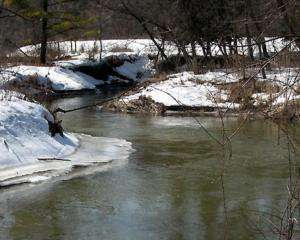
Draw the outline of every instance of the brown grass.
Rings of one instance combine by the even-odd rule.
[[[112,47],[110,50],[110,52],[116,53],[117,52],[135,52],[133,50],[125,46],[121,47],[123,46],[114,46],[116,47]]]
[[[284,104],[280,107],[277,108],[272,112],[270,117],[274,118],[275,119],[284,120],[290,122],[296,121],[300,120],[300,100],[292,100]]]
[[[30,76],[24,80],[20,81],[16,80],[5,85],[4,88],[7,90],[16,91],[21,93],[28,97],[34,97],[38,95],[47,95],[52,93],[53,92],[50,86],[45,86],[40,84],[38,80],[38,76],[36,75],[32,75]]]
[[[295,90],[297,95],[300,95],[300,86],[299,84],[296,88],[296,90]]]
[[[147,82],[152,83],[158,83],[164,81],[166,81],[168,79],[168,75],[165,73],[160,73],[156,74],[153,78],[149,79],[149,81]]]

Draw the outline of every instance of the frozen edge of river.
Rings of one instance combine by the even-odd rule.
[[[127,164],[129,155],[133,151],[132,144],[125,140],[113,138],[98,137],[94,137],[87,135],[78,134],[74,135],[79,139],[80,144],[76,151],[65,158],[67,161],[61,160],[42,161],[18,166],[5,168],[0,170],[0,187],[6,187],[26,183],[39,183],[44,181],[48,181],[54,178],[60,177],[64,177],[64,179],[70,179],[75,177],[87,175],[107,170],[113,167],[118,167]]]

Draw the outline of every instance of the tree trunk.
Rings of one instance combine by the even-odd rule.
[[[263,53],[263,57],[266,59],[268,59],[270,57],[268,52],[267,49],[265,38],[263,37],[261,40],[261,44]]]
[[[208,41],[207,44],[206,48],[207,56],[210,57],[212,56],[211,46],[211,42]]]
[[[192,42],[191,44],[192,54],[192,68],[193,72],[197,74],[199,73],[198,64],[197,57],[196,42]]]
[[[236,54],[237,56],[238,52],[238,38],[236,37],[234,37],[234,54]]]
[[[269,57],[268,50],[267,52],[267,47],[265,41],[265,37],[260,36],[263,34],[263,30],[261,26],[258,21],[257,17],[255,15],[254,11],[255,11],[252,4],[251,0],[249,1],[247,1],[249,10],[250,18],[253,23],[254,21],[254,23],[257,33],[256,33],[258,37],[257,38],[258,45],[260,49],[260,58],[263,59],[268,59]]]
[[[61,52],[60,43],[58,40],[57,45],[58,55],[59,59],[61,56]]]
[[[47,56],[47,47],[48,35],[47,31],[48,23],[48,0],[41,0],[42,2],[42,33],[41,42],[40,59],[40,63],[42,64],[46,64]]]
[[[248,54],[252,61],[254,61],[254,55],[252,43],[250,33],[248,24],[246,23],[245,27],[246,29],[246,37],[248,50]]]

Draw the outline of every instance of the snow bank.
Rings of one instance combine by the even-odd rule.
[[[0,150],[1,154],[0,159],[0,186],[28,182],[37,182],[41,181],[70,172],[74,166],[85,166],[100,162],[105,163],[118,159],[124,159],[128,157],[132,145],[124,140],[101,138],[95,138],[87,136],[67,134],[63,137],[58,135],[51,137],[48,130],[48,124],[47,120],[52,121],[52,116],[43,106],[23,100],[18,93],[0,91]]]
[[[156,102],[164,104],[166,106],[178,106],[183,105],[187,106],[204,107],[236,108],[240,106],[237,104],[233,104],[229,102],[225,102],[226,98],[226,95],[215,87],[212,83],[206,82],[199,84],[199,75],[195,76],[192,72],[184,72],[178,74],[170,75],[167,80],[157,83],[153,83],[145,88],[141,88],[139,92],[133,95],[127,96],[121,99],[120,101],[129,101],[138,99],[141,96],[149,97]],[[220,103],[219,99],[215,99],[216,96],[223,98],[224,102]]]
[[[2,84],[4,84],[13,81],[20,81],[25,80],[32,76],[36,76],[39,83],[44,86],[47,86],[56,91],[63,91],[86,90],[95,89],[97,85],[103,84],[103,82],[95,79],[85,74],[67,69],[57,66],[53,67],[49,67],[27,66],[22,65],[20,66],[6,69],[2,75]],[[1,84],[1,78],[0,81]]]
[[[267,81],[271,81],[283,87],[288,86],[292,86],[293,84],[295,88],[296,87],[300,85],[300,69],[296,68],[286,68],[282,69],[275,69],[271,71],[267,71],[266,73]],[[261,75],[262,74],[259,74],[260,78],[260,80],[264,80]]]
[[[71,69],[79,67],[83,67],[87,66],[96,68],[101,66],[102,64],[106,64],[112,66],[113,70],[121,75],[126,77],[136,82],[138,82],[151,77],[155,72],[154,68],[153,63],[148,56],[143,54],[139,55],[130,53],[126,54],[122,53],[118,53],[116,57],[116,61],[124,62],[124,64],[118,67],[114,67],[113,64],[108,63],[111,59],[111,57],[104,58],[100,61],[90,61],[84,58],[80,59],[74,59],[59,61],[55,62],[56,65],[62,67]],[[114,76],[108,76],[108,80],[107,80],[102,83],[109,84],[113,84],[116,79],[118,83],[122,82],[128,83],[128,80],[118,78]],[[117,54],[112,54],[115,55]]]
[[[123,65],[115,69],[118,73],[131,79],[135,81],[139,81],[144,79],[149,78],[154,74],[153,65],[152,63],[147,56],[143,55],[137,56],[139,55],[123,55],[119,56],[120,59],[124,59],[125,61]],[[133,58],[133,61],[130,61],[130,58]]]
[[[120,102],[128,102],[139,99],[142,96],[150,98],[156,102],[168,106],[208,107],[219,108],[225,108],[236,109],[240,107],[240,104],[231,102],[229,101],[230,97],[230,91],[226,90],[222,90],[222,83],[226,86],[236,86],[235,83],[239,82],[242,77],[234,73],[228,73],[221,71],[217,71],[197,75],[192,72],[184,72],[167,76],[166,80],[161,82],[153,83],[145,87],[141,87],[137,92],[120,99]],[[268,92],[257,93],[253,94],[254,105],[270,102],[275,106],[279,105],[287,101],[300,99],[299,91],[300,81],[298,69],[284,69],[267,72],[267,79],[258,76],[258,81],[265,81],[266,83],[275,84],[280,89],[279,92],[268,93]]]
[[[0,102],[0,152],[2,153],[0,159],[0,168],[11,166],[29,164],[39,158],[61,158],[74,152],[78,144],[78,140],[73,136],[68,134],[63,138],[59,136],[52,138],[49,134],[48,123],[46,119],[53,121],[51,114],[44,108],[40,105],[20,99],[12,93],[10,98],[5,97]],[[1,96],[4,96],[3,91]]]
[[[38,84],[55,91],[67,91],[90,90],[96,89],[99,86],[105,84],[112,84],[116,79],[112,76],[106,81],[96,79],[88,75],[81,72],[72,70],[74,67],[82,65],[92,66],[97,65],[97,62],[87,61],[78,61],[75,65],[72,60],[69,61],[62,61],[56,62],[57,66],[44,67],[36,66],[29,66],[23,65],[6,69],[1,72],[0,77],[0,86],[1,86],[14,82],[25,81],[35,76]],[[119,59],[124,61],[123,65],[114,69],[118,73],[134,81],[139,81],[151,77],[153,73],[152,65],[151,62],[147,56],[127,55],[120,55]],[[128,80],[117,78],[117,82],[125,82]]]

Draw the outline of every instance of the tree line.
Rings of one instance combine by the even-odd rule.
[[[150,38],[156,46],[161,58],[167,58],[164,47],[166,42],[170,42],[176,46],[180,54],[191,64],[197,57],[196,45],[201,47],[204,57],[212,57],[212,46],[217,45],[225,58],[238,52],[238,44],[241,38],[246,39],[247,54],[253,61],[255,57],[253,47],[257,45],[261,59],[266,59],[270,57],[266,44],[266,37],[278,37],[293,41],[300,48],[300,4],[294,0],[168,0],[91,0],[87,1],[79,0],[1,0],[0,5],[0,46],[2,54],[22,46],[30,44],[41,44],[40,55],[40,62],[45,64],[47,60],[47,41],[96,39],[111,38]],[[187,50],[188,45],[191,51]]]

